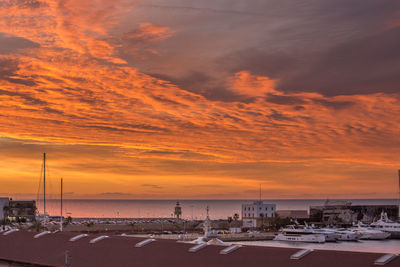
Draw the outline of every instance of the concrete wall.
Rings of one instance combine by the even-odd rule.
[[[276,213],[279,217],[284,218],[302,219],[307,219],[309,218],[308,211],[306,210],[278,210]]]
[[[243,228],[253,228],[257,227],[257,223],[256,219],[243,219]]]

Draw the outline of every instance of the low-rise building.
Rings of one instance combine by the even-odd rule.
[[[0,198],[0,221],[3,221],[5,217],[5,211],[6,209],[4,208],[9,206],[9,198]]]
[[[36,210],[36,201],[32,200],[28,201],[16,200],[17,201],[11,200],[9,200],[9,205],[5,207],[4,208],[4,215],[7,220],[14,222],[29,221],[33,221],[35,220]]]
[[[344,203],[334,204],[327,203],[323,206],[310,206],[310,222],[319,222],[327,224],[345,224],[350,225],[359,221],[366,223],[370,223],[379,218],[382,211],[385,211],[391,219],[395,220],[398,216],[399,212],[399,207],[396,205],[353,205],[349,202]]]
[[[254,201],[253,203],[247,204],[242,204],[242,214],[243,228],[253,228],[260,227],[263,223],[264,218],[271,218],[275,216],[276,209],[276,205],[274,204],[269,204],[265,203],[262,201]]]
[[[307,210],[278,210],[275,214],[281,218],[286,218],[304,220],[310,218]]]

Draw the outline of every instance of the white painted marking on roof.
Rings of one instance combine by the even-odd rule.
[[[377,265],[384,265],[388,263],[394,259],[399,255],[396,254],[386,254],[382,256],[376,260],[375,260],[374,264]]]
[[[302,258],[307,255],[313,251],[312,249],[304,249],[297,251],[297,252],[292,255],[291,255],[290,259],[293,259],[298,260]]]
[[[225,255],[230,253],[240,248],[242,246],[240,245],[232,245],[220,251],[220,254],[224,254]]]
[[[92,243],[96,243],[104,239],[109,238],[109,236],[103,235],[101,236],[100,236],[89,241],[91,242],[88,243],[94,244]]]
[[[142,247],[150,243],[155,241],[155,239],[146,239],[142,241],[136,244],[135,243],[135,247]]]
[[[228,246],[230,245],[217,238],[214,238],[212,239],[207,242],[207,244],[212,245],[224,246]]]
[[[124,233],[122,234],[121,235],[121,236],[126,237],[138,237],[138,235],[134,235],[133,233],[133,235],[129,235],[125,233]]]
[[[206,243],[201,243],[203,244],[199,244],[190,248],[188,251],[191,252],[196,252],[200,250],[201,249],[205,248],[205,247],[209,245]]]
[[[76,236],[75,236],[69,239],[69,241],[73,242],[88,236],[87,234],[81,234]]]
[[[43,236],[52,233],[49,231],[45,231],[40,233],[39,233],[34,236],[35,239]]]
[[[2,234],[5,236],[13,233],[19,231],[19,229],[14,229],[7,231],[4,233]]]

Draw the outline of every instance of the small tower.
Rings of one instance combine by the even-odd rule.
[[[205,221],[204,219],[203,227],[204,233],[204,237],[207,238],[211,236],[211,221],[209,217],[209,208],[207,205],[206,211],[207,213]]]
[[[177,201],[174,212],[175,217],[179,220],[182,214],[182,211],[179,201]]]

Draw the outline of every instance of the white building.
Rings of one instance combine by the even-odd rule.
[[[4,207],[9,206],[9,198],[0,198],[0,220],[1,222],[4,218]]]
[[[275,216],[276,209],[276,205],[274,204],[266,204],[262,202],[264,201],[256,201],[250,204],[242,204],[242,215],[243,227],[246,228],[254,228],[260,226],[260,222],[258,226],[257,221],[263,220],[261,219],[265,218],[270,218]]]

